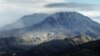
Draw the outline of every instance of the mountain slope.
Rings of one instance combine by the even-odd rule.
[[[81,34],[86,34],[91,36],[96,37],[100,36],[99,33],[100,35],[100,24],[96,22],[93,21],[89,18],[88,17],[76,12],[59,12],[61,13],[57,13],[52,15],[47,18],[42,22],[38,24],[34,25],[33,26],[28,28],[26,32],[27,34],[27,31],[32,32],[59,32],[68,33],[71,34],[69,33],[74,34],[78,34],[76,35]]]
[[[1,28],[0,30],[6,30],[17,29],[31,26],[35,24],[39,23],[45,19],[47,16],[48,18],[48,14],[40,13],[35,13],[31,15],[23,16],[22,18],[15,22],[11,24],[9,24]]]

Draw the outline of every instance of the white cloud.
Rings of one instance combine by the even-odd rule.
[[[28,4],[33,3],[48,3],[61,2],[65,2],[65,0],[4,0],[4,1],[12,3],[19,3],[24,4],[24,3]]]
[[[42,1],[49,2],[54,2],[52,3],[57,2],[67,2],[64,0],[44,0]]]
[[[81,13],[85,15],[88,15],[90,17],[100,16],[100,12],[98,11],[78,11]]]

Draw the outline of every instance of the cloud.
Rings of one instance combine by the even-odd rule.
[[[53,4],[48,4],[43,7],[52,8],[65,8],[70,9],[70,8],[74,10],[74,9],[87,11],[90,10],[99,10],[100,8],[100,6],[99,5],[89,4],[76,3],[51,3]]]
[[[78,11],[81,13],[92,18],[99,16],[100,16],[100,11]]]
[[[99,23],[100,23],[100,15],[98,16],[91,17],[91,19]]]
[[[93,19],[95,19],[95,17],[99,16],[100,18],[100,5],[91,4],[79,3],[75,3],[69,2],[67,3],[55,3],[47,4],[43,7],[49,8],[58,9],[60,9],[59,12],[60,10],[65,11],[76,11],[85,15]]]
[[[52,8],[52,9],[46,8],[46,7],[42,7],[47,4],[54,3],[56,2],[56,3],[60,3],[60,2],[66,2],[65,0],[0,0],[1,3],[0,4],[1,9],[0,10],[1,12],[5,12],[9,10],[11,11],[11,10],[16,13],[16,11],[18,11],[17,13],[19,12],[20,14],[21,12],[19,12],[19,11],[22,11],[22,13],[26,13],[26,12],[29,12],[30,13],[30,10],[32,12],[35,13],[35,12],[47,12],[47,9],[48,11],[52,11],[55,10],[55,9]],[[24,12],[23,11],[24,11]]]
[[[28,3],[26,4],[31,3],[48,3],[61,2],[65,2],[65,0],[5,0],[6,2],[15,3]]]
[[[24,6],[22,6],[16,4],[8,3],[3,0],[0,0],[0,26],[2,26],[13,22],[17,20],[24,15],[31,14],[34,12],[29,8]]]

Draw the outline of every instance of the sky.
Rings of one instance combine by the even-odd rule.
[[[100,23],[100,5],[99,7],[100,3],[100,0],[0,0],[0,27],[5,26],[3,25],[9,24],[15,21],[16,21],[21,18],[21,17],[25,15],[29,15],[35,13],[49,13],[61,11],[76,11],[85,15]]]
[[[72,2],[76,2],[83,3],[94,4],[100,4],[100,0],[69,0]]]

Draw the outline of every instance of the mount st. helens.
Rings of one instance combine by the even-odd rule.
[[[87,35],[92,37],[93,38],[99,38],[100,36],[100,24],[94,21],[93,21],[89,18],[88,17],[76,12],[58,12],[60,13],[56,13],[49,16],[44,19],[46,20],[44,20],[40,23],[34,25],[34,24],[31,26],[25,28],[19,29],[16,30],[12,32],[13,31],[6,32],[8,33],[12,33],[9,35],[12,35],[18,38],[18,40],[23,40],[29,43],[29,42],[40,43],[50,40],[58,39],[71,38],[77,35]]]

